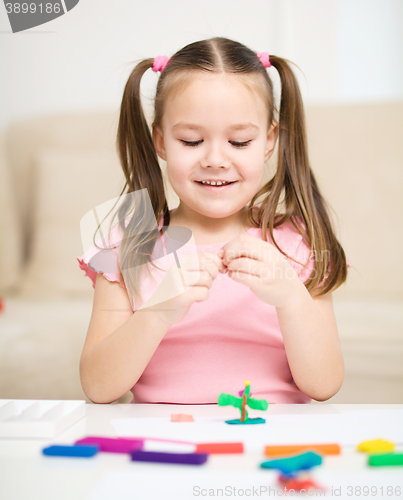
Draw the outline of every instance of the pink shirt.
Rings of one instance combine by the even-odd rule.
[[[211,286],[208,301],[193,303],[184,319],[170,328],[152,357],[142,375],[132,389],[134,403],[165,403],[196,404],[217,403],[218,396],[222,391],[236,395],[244,386],[245,379],[250,381],[253,397],[268,399],[268,403],[310,403],[311,399],[295,386],[289,366],[275,307],[262,301],[245,285],[229,278],[227,274],[219,273]],[[299,262],[305,263],[309,255],[309,248],[289,221],[274,230],[274,236],[280,248]],[[102,272],[99,267],[95,269],[87,263],[99,250],[93,247],[78,260],[81,267],[92,280],[94,288],[97,271]],[[114,250],[113,262],[109,259],[107,271],[102,273],[108,280],[124,284],[119,277],[118,252]],[[290,260],[288,261],[303,282],[310,275],[314,262],[312,256],[306,269]],[[147,300],[156,287],[151,285],[145,270],[142,280],[143,299]],[[197,251],[216,253],[228,242],[222,242],[212,245],[196,246]],[[166,256],[155,263],[162,268],[163,260],[168,266],[175,263],[173,253]],[[262,239],[261,228],[251,228],[245,234]],[[122,240],[116,235],[111,235],[111,239]],[[161,229],[163,222],[162,217],[158,224]]]

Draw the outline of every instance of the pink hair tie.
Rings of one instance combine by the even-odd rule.
[[[261,52],[263,53],[257,52],[256,54],[266,69],[272,66],[271,65],[269,58],[269,54],[266,52]]]
[[[152,70],[155,72],[159,72],[158,71],[162,72],[166,66],[168,64],[169,60],[168,56],[164,55],[160,55],[162,56],[156,56],[154,59]]]

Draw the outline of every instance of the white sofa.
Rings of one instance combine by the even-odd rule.
[[[119,195],[124,182],[115,150],[115,142],[118,114],[114,109],[95,112],[69,113],[26,118],[11,123],[1,136],[0,155],[0,291],[4,304],[0,317],[0,398],[77,399],[85,398],[79,381],[78,364],[91,313],[93,290],[91,282],[78,267],[76,256],[83,254],[79,226],[81,217],[95,206]],[[341,403],[403,403],[403,290],[401,248],[403,150],[400,143],[403,132],[403,102],[366,106],[328,106],[307,108],[307,123],[312,166],[322,190],[337,215],[335,219],[339,237],[352,264],[347,283],[334,293],[335,308],[345,359],[346,376],[343,388],[330,401]],[[177,205],[178,199],[165,177],[170,209]],[[272,165],[267,168],[266,179],[276,166]],[[118,400],[128,402],[129,394]]]

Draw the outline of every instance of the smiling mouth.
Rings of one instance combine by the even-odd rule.
[[[217,193],[217,194],[228,190],[229,191],[233,185],[237,183],[239,181],[233,181],[225,184],[217,185],[210,184],[204,183],[200,181],[194,181],[207,193]]]
[[[218,187],[216,188],[223,187],[233,184],[238,181],[227,182],[224,184],[208,184],[204,182],[200,181],[194,181],[197,183],[203,186],[214,187]]]

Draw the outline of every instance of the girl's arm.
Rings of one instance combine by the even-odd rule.
[[[294,381],[301,391],[310,397],[318,401],[325,401],[337,393],[342,384],[344,376],[344,365],[333,308],[332,294],[328,293],[316,298],[312,298],[300,279],[295,275],[295,294],[291,296],[284,306],[276,308],[288,360]]]
[[[228,243],[218,253],[228,270],[229,277],[247,286],[263,301],[275,306],[287,356],[294,381],[301,391],[316,400],[323,401],[333,396],[341,387],[344,376],[344,364],[333,309],[331,293],[313,299],[302,281],[285,257],[270,243],[248,235],[242,235]]]
[[[80,362],[80,374],[82,386],[85,393],[94,403],[109,403],[115,401],[128,392],[139,379],[164,336],[172,325],[182,320],[194,302],[201,302],[209,299],[209,289],[220,271],[225,271],[222,261],[215,253],[199,252],[181,259],[182,280],[186,277],[186,290],[168,299],[151,306],[146,306],[147,302],[140,309],[133,313],[126,289],[115,283],[111,283],[104,278],[102,274],[98,274],[96,279],[93,310],[83,351]],[[178,290],[178,272],[168,272],[155,292],[161,300],[167,291]],[[154,296],[149,300],[153,303]]]
[[[80,361],[80,376],[83,389],[88,398],[95,403],[110,403],[117,400],[129,391],[140,377],[158,346],[171,325],[163,320],[159,315],[150,308],[133,313],[126,290],[117,283],[111,283],[104,278],[102,274],[98,274],[96,279],[93,309],[86,339]]]

